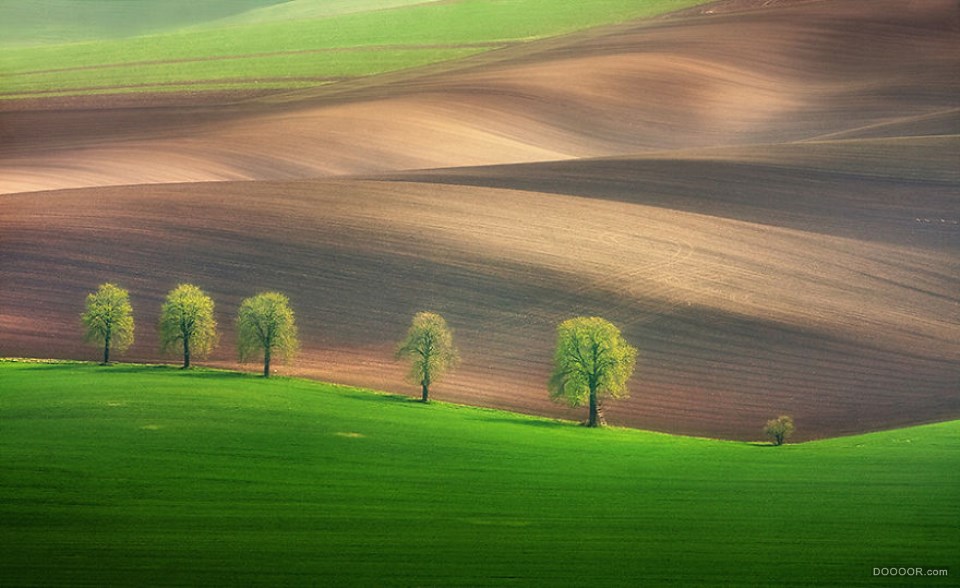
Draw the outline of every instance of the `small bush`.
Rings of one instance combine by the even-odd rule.
[[[792,417],[784,415],[774,419],[768,420],[764,429],[764,433],[771,438],[775,446],[779,446],[784,444],[787,438],[791,436],[795,429],[794,423]]]

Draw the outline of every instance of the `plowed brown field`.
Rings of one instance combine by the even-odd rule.
[[[804,438],[960,417],[960,103],[960,5],[953,1],[823,0],[726,13],[722,3],[688,17],[625,25],[496,51],[454,65],[224,105],[217,98],[165,97],[163,105],[102,97],[18,104],[0,115],[0,354],[86,358],[94,353],[80,343],[77,317],[85,294],[107,279],[130,288],[138,320],[138,341],[127,358],[157,359],[153,321],[164,293],[181,281],[196,283],[216,297],[225,340],[212,361],[231,364],[232,318],[240,299],[265,288],[286,291],[298,312],[305,348],[299,363],[281,371],[411,393],[391,352],[414,311],[433,308],[447,316],[464,355],[461,369],[436,387],[436,397],[562,416],[577,415],[545,400],[554,325],[574,314],[600,314],[618,323],[641,352],[632,398],[609,406],[610,422],[667,431],[753,439],[767,417],[792,413]]]

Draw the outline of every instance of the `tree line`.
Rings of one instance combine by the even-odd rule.
[[[601,317],[581,317],[565,320],[558,325],[552,372],[547,385],[551,399],[576,407],[588,405],[588,427],[604,426],[603,406],[607,399],[625,398],[628,394],[627,384],[635,369],[637,350],[626,341],[617,327]],[[286,296],[278,292],[264,292],[243,300],[236,316],[237,350],[240,362],[263,358],[263,377],[269,377],[274,356],[291,359],[300,347],[294,313]],[[205,357],[220,343],[212,298],[193,284],[180,284],[169,293],[161,306],[158,328],[161,352],[182,354],[184,369],[189,368],[193,357]],[[460,362],[459,353],[453,341],[453,333],[442,316],[432,312],[419,312],[414,317],[404,339],[397,345],[396,358],[410,363],[409,380],[421,388],[421,402],[428,403],[430,386]],[[123,352],[134,340],[133,311],[127,290],[107,282],[87,296],[85,310],[81,316],[86,340],[103,348],[103,365],[109,364],[111,351]],[[788,415],[767,422],[764,432],[779,446],[794,430],[793,421]]]
[[[243,300],[238,311],[236,322],[238,356],[241,362],[263,357],[263,377],[270,377],[272,357],[279,355],[286,359],[292,358],[299,349],[299,339],[293,311],[286,296],[277,292],[264,292]],[[202,289],[190,284],[180,284],[169,293],[162,304],[158,324],[161,352],[182,355],[184,369],[190,368],[193,357],[205,357],[219,344],[219,334],[214,316],[214,301]],[[103,349],[103,365],[109,364],[111,351],[122,352],[133,344],[135,326],[128,291],[113,284],[107,282],[86,297],[85,310],[81,316],[86,340]]]

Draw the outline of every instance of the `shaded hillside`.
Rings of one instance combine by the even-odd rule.
[[[149,97],[119,98],[114,109],[108,99],[98,98],[95,109],[80,108],[15,105],[0,116],[0,192],[117,184],[248,179],[290,179],[396,170],[615,155],[640,151],[800,140],[869,128],[904,134],[893,122],[912,117],[956,126],[960,39],[956,3],[949,1],[908,2],[854,0],[806,3],[740,13],[624,25],[505,49],[417,73],[395,74],[228,107],[152,107]],[[939,133],[936,123],[922,134]]]
[[[378,177],[386,179],[488,187],[579,196],[652,206],[868,241],[955,251],[960,250],[960,165],[960,135],[809,142],[774,145],[756,145],[655,153],[640,156],[416,171]]]

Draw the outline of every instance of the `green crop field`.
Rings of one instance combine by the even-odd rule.
[[[446,49],[409,49],[397,48],[373,52],[340,52],[333,56],[329,53],[306,53],[252,57],[239,60],[207,60],[184,63],[165,63],[143,67],[134,65],[106,68],[96,73],[96,79],[92,81],[90,72],[85,70],[56,71],[11,77],[4,85],[5,92],[26,94],[39,91],[65,93],[61,88],[79,92],[105,86],[114,90],[128,86],[144,86],[152,92],[160,85],[201,83],[193,85],[213,84],[225,80],[238,80],[237,85],[253,89],[274,81],[274,87],[302,87],[305,80],[313,80],[312,85],[319,85],[332,79],[370,75],[467,56],[482,50],[474,48]]]
[[[960,421],[782,447],[670,436],[626,429],[591,430],[563,422],[441,403],[422,405],[404,397],[295,379],[265,379],[236,373],[155,366],[0,362],[0,577],[5,585],[440,585],[610,585],[797,586],[956,585],[960,525]],[[873,577],[873,568],[894,566],[948,569],[948,577],[907,578]]]
[[[375,4],[368,0],[342,1],[329,5],[319,0],[304,0],[283,4],[261,0],[250,0],[242,5],[252,10],[240,11],[224,2],[214,2],[200,14],[183,9],[183,2],[173,2],[165,9],[141,10],[139,20],[133,7],[113,14],[104,0],[46,2],[48,9],[28,8],[29,2],[8,0],[1,5],[0,49],[0,97],[13,98],[48,92],[57,94],[109,92],[118,87],[141,86],[145,91],[170,82],[212,83],[227,78],[244,80],[253,88],[266,77],[275,87],[278,79],[289,79],[293,88],[302,86],[304,76],[318,79],[347,76],[365,76],[455,59],[480,51],[666,12],[698,4],[706,0],[511,0],[467,0],[419,3],[403,0]],[[96,34],[108,30],[93,40],[76,41]],[[61,41],[29,43],[30,38]],[[128,36],[146,31],[154,34]]]

